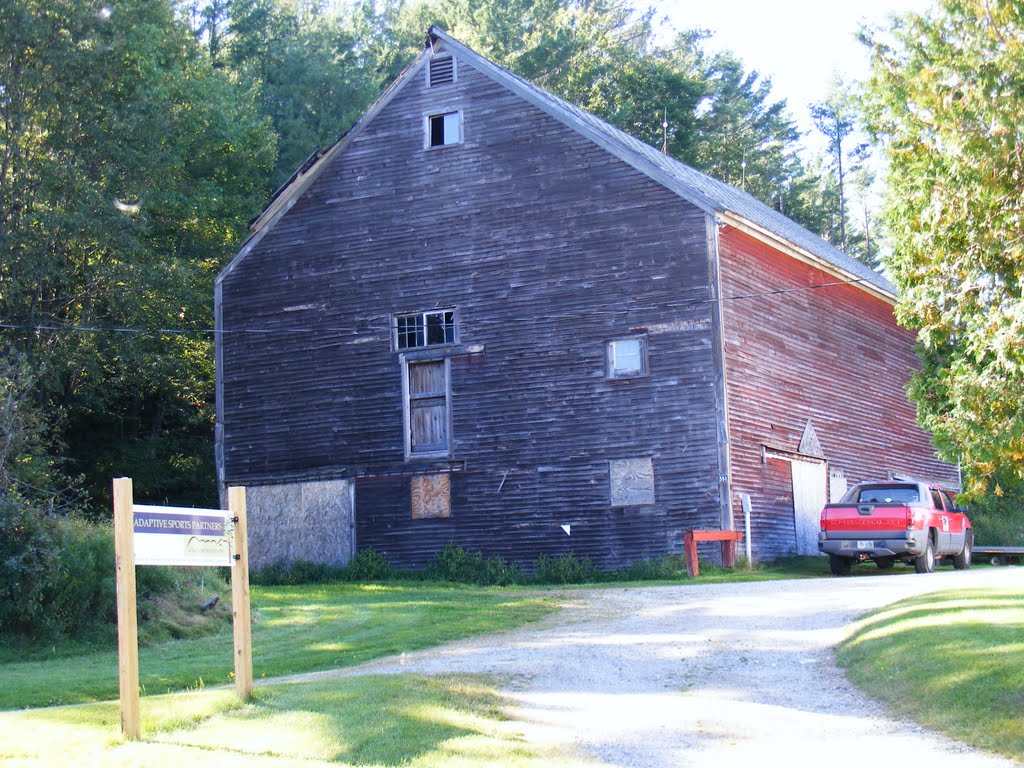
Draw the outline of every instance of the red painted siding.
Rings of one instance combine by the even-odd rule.
[[[891,305],[853,285],[818,286],[840,282],[837,278],[774,249],[732,226],[720,230],[720,263],[723,335],[733,500],[738,528],[743,523],[738,494],[749,493],[752,501],[752,540],[756,557],[771,557],[793,552],[795,543],[792,481],[788,462],[762,458],[762,447],[796,451],[808,420],[812,423],[830,468],[842,470],[849,483],[885,476],[890,471],[949,481],[957,480],[956,468],[936,459],[929,435],[916,425],[914,408],[905,397],[907,382],[916,363],[912,334],[896,325]]]

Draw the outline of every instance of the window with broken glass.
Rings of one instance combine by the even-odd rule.
[[[451,112],[429,115],[426,119],[426,148],[432,148],[442,147],[462,143],[461,112]]]
[[[395,315],[395,348],[401,350],[456,343],[457,339],[455,310],[451,309],[445,309],[409,314]]]

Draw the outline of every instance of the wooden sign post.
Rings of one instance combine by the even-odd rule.
[[[228,488],[229,510],[204,510],[134,505],[131,478],[118,478],[113,481],[113,494],[118,623],[119,677],[122,734],[129,740],[140,739],[139,673],[135,565],[231,566],[235,686],[237,695],[244,701],[252,698],[253,686],[245,488]]]
[[[118,640],[119,666],[119,685],[121,708],[121,729],[125,739],[138,740],[140,733],[139,678],[136,591],[134,553],[133,486],[131,478],[119,478],[114,480],[113,493],[117,590]]]
[[[232,599],[236,694],[244,701],[251,698],[253,690],[250,602],[248,564],[246,520],[246,498],[245,489],[241,487],[233,487],[228,490],[229,511],[234,519],[232,580]]]

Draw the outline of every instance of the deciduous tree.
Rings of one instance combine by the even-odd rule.
[[[893,22],[889,30],[868,35],[875,57],[869,91],[870,125],[884,140],[890,167],[888,217],[894,252],[887,265],[900,290],[899,318],[909,327],[917,329],[923,367],[911,386],[921,422],[933,431],[944,458],[962,461],[976,478],[994,477],[1000,470],[1021,477],[1024,468],[1024,232],[1024,4],[1000,0],[943,0],[930,15],[909,15]]]
[[[57,433],[50,442],[50,452],[63,454],[65,472],[85,475],[88,486],[102,499],[112,474],[144,473],[139,490],[156,498],[171,494],[183,502],[214,495],[210,447],[213,403],[212,338],[195,330],[210,328],[213,276],[238,243],[245,223],[266,193],[266,174],[274,154],[273,138],[248,93],[204,57],[171,1],[125,0],[115,3],[26,0],[0,4],[0,206],[0,319],[4,324],[0,347],[16,347],[32,368],[43,371],[34,394]]]

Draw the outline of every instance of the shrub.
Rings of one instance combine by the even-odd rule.
[[[113,534],[110,526],[91,523],[74,516],[65,517],[36,510],[26,501],[8,493],[0,499],[0,633],[37,639],[53,639],[59,637],[79,637],[99,632],[109,635],[116,621],[116,582]]]
[[[116,585],[114,539],[111,525],[92,523],[81,518],[41,512],[14,494],[0,495],[0,635],[23,638],[33,642],[70,638],[84,642],[113,639],[116,623]],[[225,569],[172,568],[148,566],[136,569],[136,588],[139,605],[140,639],[148,635],[143,624],[168,624],[168,614],[193,614],[184,622],[171,618],[172,625],[182,623],[184,630],[157,631],[157,635],[182,636],[192,627],[199,633],[209,632],[210,615],[201,615],[200,604],[210,597],[205,586],[222,594],[228,594]]]
[[[111,526],[94,524],[78,519],[55,518],[50,521],[53,528],[53,538],[57,556],[57,567],[48,580],[47,598],[50,605],[54,624],[51,630],[58,634],[68,636],[80,636],[103,628],[107,630],[116,624],[116,582],[113,534]],[[139,569],[139,575],[150,569]]]
[[[361,551],[345,566],[300,560],[290,562],[280,561],[252,573],[250,579],[253,584],[272,586],[311,584],[343,581],[354,582],[388,581],[403,575],[393,569],[386,556],[371,549]]]
[[[574,584],[599,581],[602,573],[587,556],[580,560],[573,552],[553,558],[546,554],[541,554],[535,562],[534,575],[534,580],[541,583],[560,584]]]
[[[290,562],[280,561],[251,574],[250,581],[255,584],[266,585],[294,585],[324,583],[343,580],[347,574],[347,570],[341,566],[302,560]]]
[[[666,555],[666,556],[638,561],[623,569],[608,575],[614,580],[621,581],[668,580],[679,578],[685,571],[682,555]]]
[[[522,579],[518,567],[499,556],[485,557],[482,552],[470,553],[450,542],[440,552],[436,553],[431,564],[427,569],[428,578],[444,581],[482,585],[497,585],[502,586],[519,583]]]
[[[0,632],[7,634],[32,635],[47,635],[54,620],[46,611],[51,575],[59,565],[59,553],[46,517],[37,513],[22,499],[13,494],[0,494]]]
[[[1012,497],[990,494],[971,501],[968,515],[972,523],[976,543],[991,546],[1024,546],[1024,504],[1019,496]]]
[[[387,556],[371,548],[359,551],[349,563],[345,570],[345,578],[350,581],[387,581],[397,576],[389,563]]]

